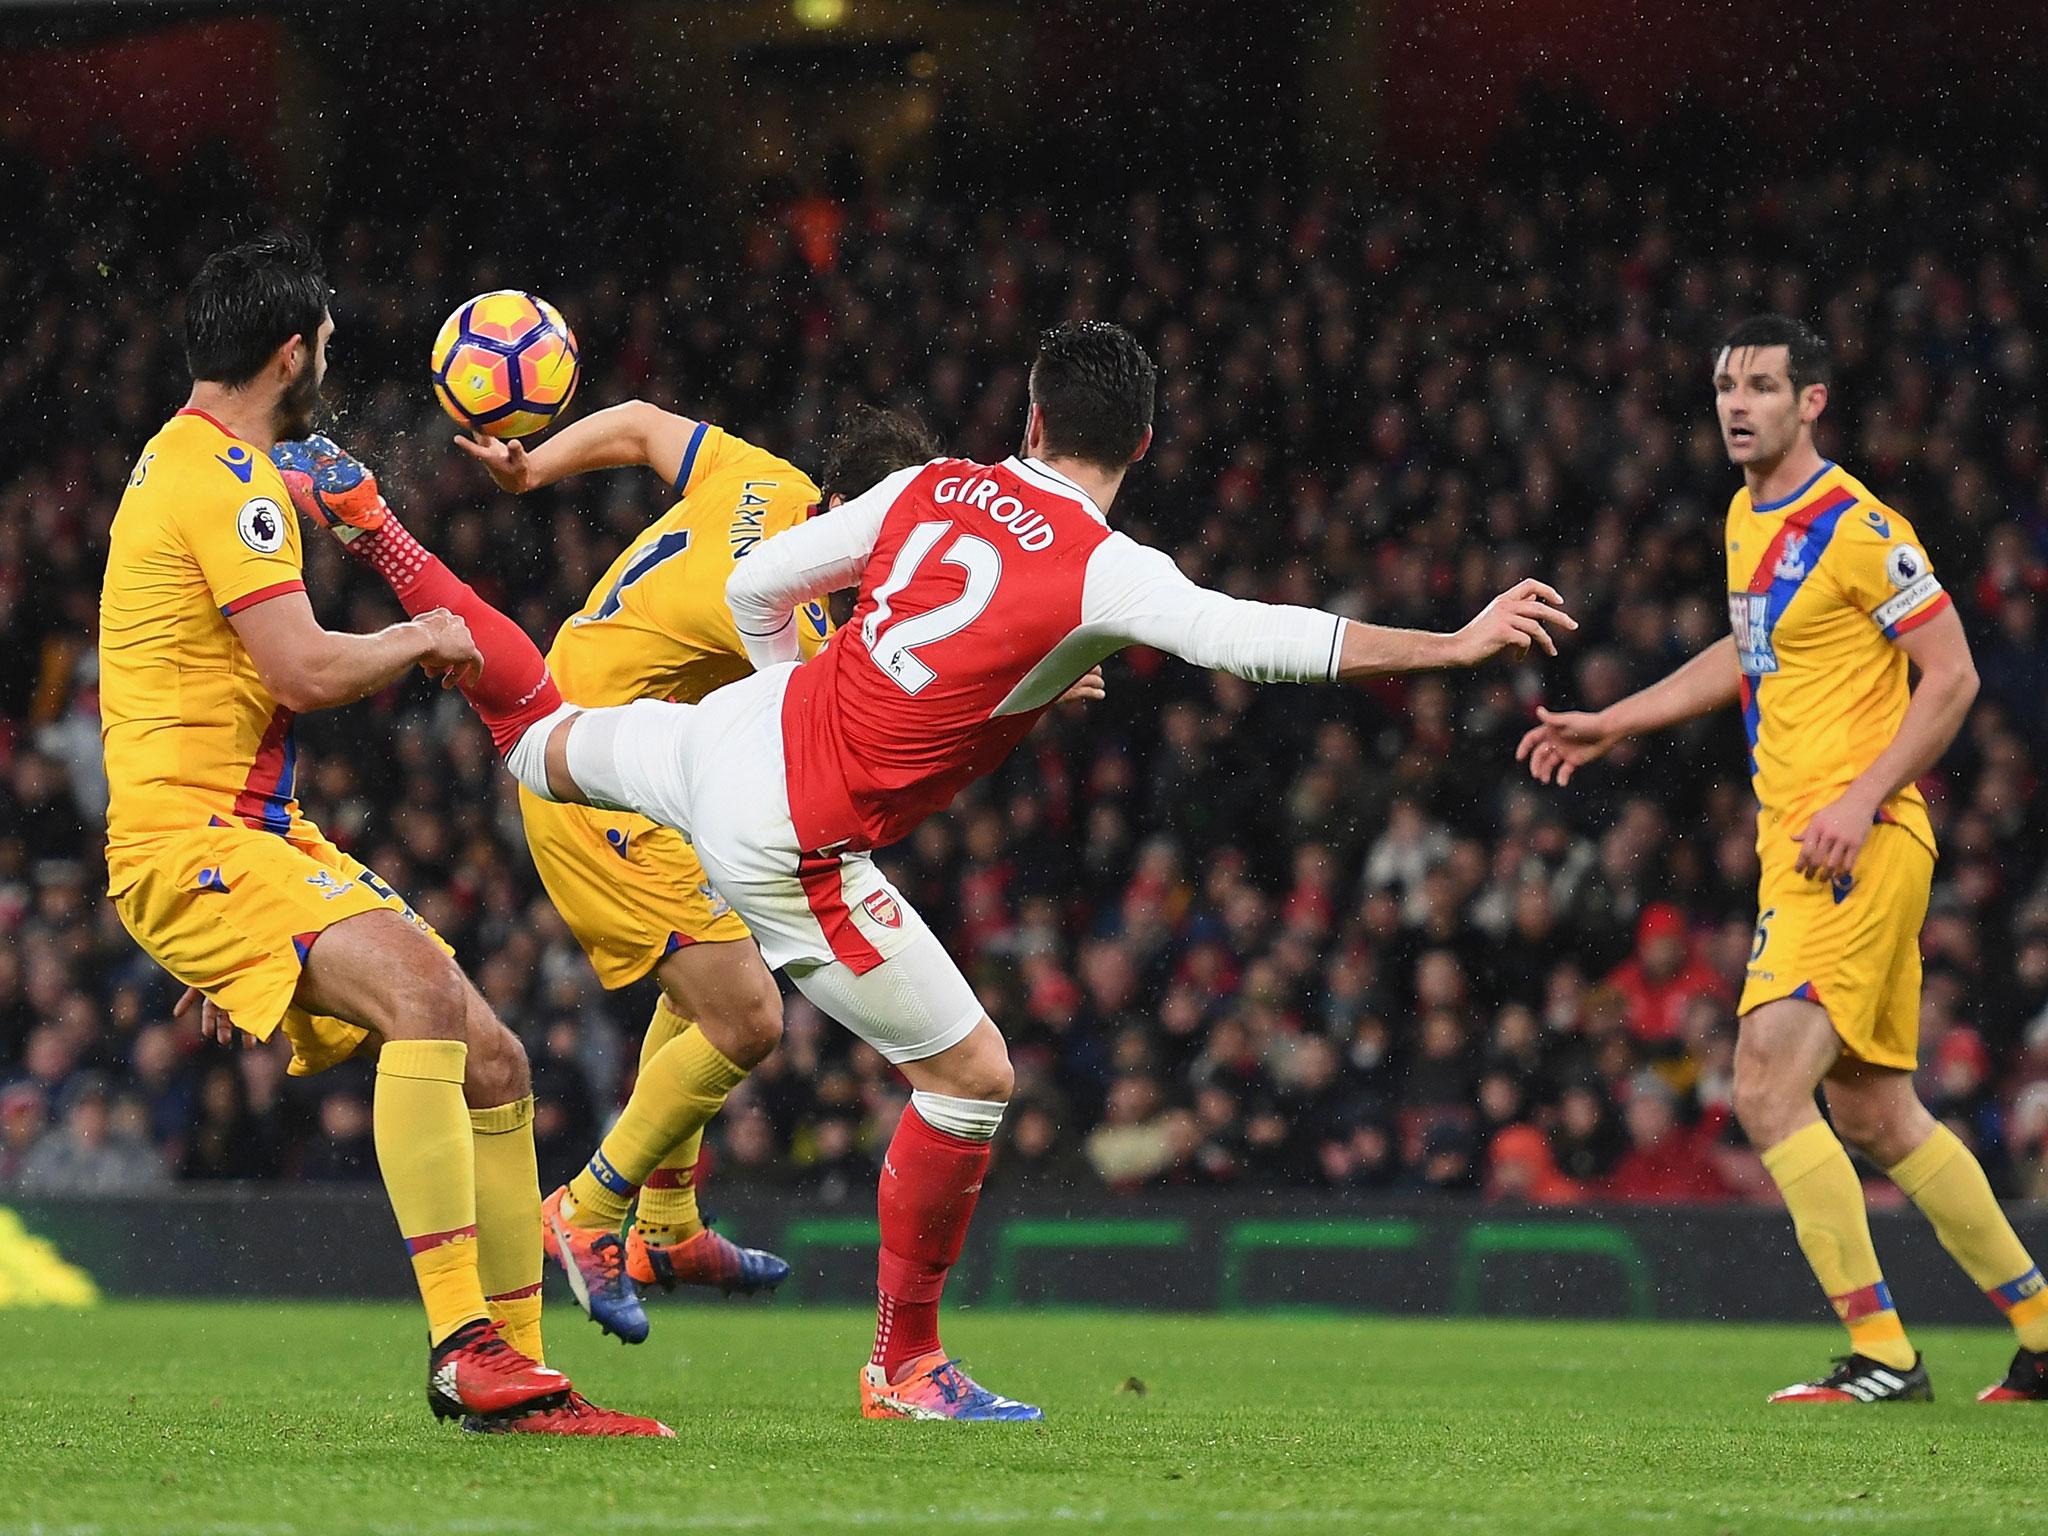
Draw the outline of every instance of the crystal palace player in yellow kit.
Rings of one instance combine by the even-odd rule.
[[[201,998],[207,1032],[289,1037],[295,1072],[316,1071],[361,1049],[375,1051],[374,1136],[378,1162],[428,1312],[430,1406],[475,1428],[535,1433],[667,1435],[658,1423],[594,1409],[540,1359],[541,1233],[525,1052],[458,972],[447,949],[401,898],[303,818],[295,796],[294,713],[352,703],[420,665],[474,683],[480,654],[463,619],[434,610],[369,636],[328,631],[315,618],[304,589],[298,521],[268,453],[276,440],[305,433],[318,397],[331,325],[320,267],[302,238],[280,234],[220,252],[204,263],[186,298],[192,397],[141,452],[114,520],[100,610],[101,704],[109,803],[107,864],[113,905],[141,948]]]
[[[613,1335],[638,1343],[649,1327],[634,1284],[696,1284],[746,1292],[774,1287],[789,1271],[776,1255],[738,1246],[705,1226],[697,1206],[696,1171],[704,1128],[731,1091],[781,1038],[781,997],[746,926],[714,891],[686,841],[674,830],[632,814],[543,801],[523,790],[521,804],[530,848],[545,887],[608,989],[654,975],[662,991],[642,1044],[637,1084],[619,1120],[576,1178],[546,1201],[548,1251],[562,1266],[579,1305]],[[676,502],[627,546],[560,630],[546,662],[565,697],[593,707],[651,698],[693,702],[752,670],[724,598],[734,566],[760,543],[901,467],[936,456],[936,444],[915,420],[890,411],[858,412],[828,448],[820,485],[789,462],[718,428],[635,401],[609,408],[567,427],[529,455],[518,443],[457,438],[504,489],[517,494],[595,469],[644,465],[673,486]],[[331,482],[344,465],[331,452],[324,496],[313,496],[311,475],[295,484],[308,511],[333,525],[349,550],[385,575],[410,611],[438,599],[419,579],[426,560],[365,482],[350,497]],[[812,604],[795,617],[807,656],[831,630],[823,605]],[[375,532],[355,527],[336,511],[368,495]]]
[[[1537,778],[1561,783],[1623,739],[1740,703],[1758,804],[1759,912],[1738,1026],[1736,1114],[1788,1204],[1800,1245],[1850,1336],[1851,1350],[1825,1377],[1774,1393],[1773,1402],[1893,1402],[1931,1396],[1928,1377],[1883,1280],[1846,1140],[1885,1170],[1930,1221],[1947,1250],[2006,1315],[2020,1343],[2006,1379],[1979,1394],[1984,1401],[2048,1400],[2048,1287],[2000,1209],[1973,1153],[1925,1110],[1914,1089],[1921,966],[1917,936],[1928,906],[1936,850],[1926,802],[1915,785],[1953,741],[1977,689],[1963,627],[1908,521],[1814,447],[1813,428],[1828,399],[1827,344],[1801,323],[1764,316],[1737,327],[1714,360],[1714,393],[1727,452],[1746,479],[1728,509],[1726,547],[1732,633],[1668,677],[1598,713],[1544,713],[1519,746]],[[1813,1091],[1823,1085],[1833,1126],[1817,1114]]]

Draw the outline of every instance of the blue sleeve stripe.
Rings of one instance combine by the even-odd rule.
[[[703,440],[708,430],[708,423],[699,421],[695,426],[685,450],[674,484],[675,494],[679,497],[686,494],[696,458]]]

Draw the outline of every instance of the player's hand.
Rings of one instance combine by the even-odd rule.
[[[1538,707],[1538,725],[1527,732],[1517,746],[1516,761],[1527,761],[1533,777],[1544,783],[1568,784],[1577,769],[1608,754],[1624,735],[1607,727],[1601,713],[1572,711],[1556,712]]]
[[[1850,875],[1871,828],[1877,808],[1852,790],[1815,813],[1798,841],[1800,849],[1795,865],[1795,873],[1815,881],[1830,881]]]
[[[1474,619],[1455,634],[1454,661],[1461,665],[1477,665],[1507,650],[1525,656],[1533,645],[1552,657],[1558,653],[1551,629],[1576,630],[1580,625],[1563,609],[1561,594],[1546,584],[1528,577],[1497,597]]]
[[[246,1048],[255,1044],[254,1037],[236,1031],[228,1014],[210,999],[203,998],[196,989],[188,987],[172,1011],[174,1017],[183,1017],[197,1004],[200,1012],[199,1031],[201,1038],[232,1049],[239,1034],[240,1043]]]
[[[478,433],[473,435],[458,434],[453,438],[456,446],[483,466],[502,490],[517,495],[534,488],[537,482],[531,463],[522,444],[515,440],[492,439]]]
[[[1106,685],[1101,666],[1096,666],[1088,671],[1067,689],[1058,702],[1064,703],[1100,701],[1106,697]]]
[[[444,687],[473,685],[480,677],[485,663],[464,619],[443,607],[417,614],[410,622],[423,633],[428,648],[419,663],[429,676],[440,677]]]

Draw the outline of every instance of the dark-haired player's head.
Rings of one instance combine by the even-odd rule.
[[[1729,459],[1740,468],[1761,470],[1780,462],[1804,438],[1808,438],[1827,403],[1831,363],[1827,340],[1800,321],[1780,315],[1763,315],[1743,321],[1730,332],[1715,355],[1714,382],[1718,417]]]
[[[273,422],[279,438],[301,437],[310,432],[324,372],[326,342],[333,325],[328,312],[328,288],[320,260],[304,234],[283,228],[216,252],[205,261],[187,291],[185,317],[187,363],[194,380],[271,397]]]
[[[1066,321],[1044,332],[1029,377],[1030,412],[1024,450],[1027,455],[1048,459],[1071,458],[1105,471],[1118,472],[1145,452],[1151,440],[1157,377],[1156,366],[1131,333],[1118,325],[1099,321]]]
[[[818,480],[822,506],[829,508],[865,491],[895,471],[940,457],[939,445],[922,420],[907,411],[861,406],[848,413],[827,447]]]

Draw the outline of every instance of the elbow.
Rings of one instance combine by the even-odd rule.
[[[750,564],[742,559],[735,567],[726,584],[725,594],[728,607],[741,630],[760,627],[756,621],[762,606],[758,600],[754,583],[749,578]]]
[[[622,404],[618,409],[627,428],[630,442],[642,462],[651,465],[662,437],[664,425],[673,419],[672,414],[650,402],[636,398]]]
[[[324,707],[327,703],[312,680],[302,673],[296,671],[285,675],[263,677],[265,687],[279,705],[295,714],[301,714]]]
[[[1959,714],[1966,713],[1981,692],[1981,679],[1973,661],[1966,659],[1962,664],[1952,686],[1952,692],[1957,702],[1956,706]]]
[[[334,697],[318,657],[297,656],[282,666],[272,666],[258,669],[263,685],[279,705],[296,715],[330,707],[340,701]]]

